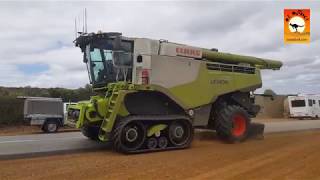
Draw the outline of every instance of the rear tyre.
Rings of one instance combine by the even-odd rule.
[[[50,120],[46,120],[45,124],[43,125],[42,130],[47,133],[53,133],[57,132],[59,128],[59,124],[58,120],[54,119],[48,119]]]
[[[251,121],[248,114],[242,107],[235,105],[227,105],[215,111],[215,117],[216,127],[215,127],[218,137],[231,143],[241,142],[245,140],[247,138]]]
[[[141,148],[145,141],[146,137],[146,129],[142,122],[138,121],[130,121],[132,122],[123,121],[118,124],[115,128],[113,134],[113,145],[116,151],[127,153],[133,152]]]
[[[82,127],[81,130],[82,134],[88,138],[95,141],[99,140],[98,136],[99,134],[99,128],[101,127],[97,126],[92,126],[86,125]]]

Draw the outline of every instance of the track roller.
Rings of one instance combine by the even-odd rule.
[[[147,140],[147,145],[148,149],[152,149],[152,150],[157,148],[158,144],[158,140],[156,138],[152,137]]]
[[[168,145],[168,141],[166,137],[163,136],[158,138],[160,139],[157,141],[159,141],[158,144],[159,148],[163,150],[164,149],[166,149]]]

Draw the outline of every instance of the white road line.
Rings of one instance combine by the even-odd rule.
[[[1,141],[0,144],[5,143],[16,143],[25,142],[29,142],[40,141],[42,140],[13,140],[11,141]]]
[[[30,142],[45,141],[60,140],[75,139],[83,139],[83,137],[71,137],[69,138],[61,138],[47,139],[43,139],[39,140],[41,139],[33,140],[35,139],[31,140],[33,139],[27,140],[16,140],[4,141],[0,141],[0,144],[7,143],[17,143]]]

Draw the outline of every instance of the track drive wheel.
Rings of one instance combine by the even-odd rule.
[[[241,142],[245,140],[247,138],[251,121],[248,114],[242,107],[235,105],[227,105],[222,108],[218,109],[215,114],[216,128],[217,134],[221,139],[226,140],[231,143]]]
[[[185,120],[176,120],[169,125],[169,132],[168,136],[171,144],[176,147],[186,147],[190,146],[193,136],[193,130],[192,126],[190,122]]]
[[[145,141],[146,137],[146,129],[142,122],[138,121],[121,121],[115,128],[113,134],[113,146],[116,150],[120,152],[127,153],[133,152],[141,148]]]

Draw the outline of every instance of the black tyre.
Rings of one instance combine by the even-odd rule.
[[[82,134],[88,138],[95,141],[99,140],[98,136],[99,134],[99,128],[101,127],[97,126],[92,126],[86,125],[82,127],[81,130]]]
[[[43,124],[42,130],[47,133],[54,133],[58,131],[60,123],[59,123],[58,119],[49,119],[47,120],[46,121],[44,125]]]
[[[214,115],[215,123],[215,127],[218,137],[231,143],[234,143],[243,141],[247,138],[249,130],[250,124],[251,119],[250,119],[248,114],[242,107],[235,105],[225,105],[227,106],[222,106],[222,108],[216,110]]]
[[[113,136],[112,141],[113,139],[113,146],[115,149],[117,151],[125,153],[129,153],[137,150],[141,148],[145,141],[146,137],[146,129],[142,122],[138,121],[134,121],[126,122],[128,121],[123,121],[116,125],[116,126],[113,132]]]
[[[193,130],[192,126],[190,122],[185,120],[178,120],[173,122],[169,125],[169,127],[168,136],[171,144],[176,147],[189,146],[192,140],[193,134]]]

